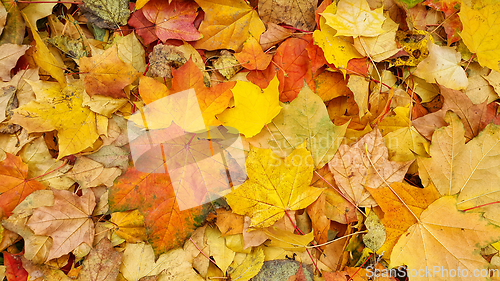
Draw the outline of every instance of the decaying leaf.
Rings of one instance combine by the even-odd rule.
[[[80,8],[84,13],[88,20],[101,28],[115,29],[122,25],[126,25],[130,14],[128,7],[128,2],[124,0],[85,0]]]
[[[288,24],[296,28],[308,31],[313,31],[315,26],[314,11],[317,6],[317,0],[309,1],[300,0],[296,1],[276,0],[264,0],[258,2],[259,14],[262,20],[266,22],[271,22],[277,24],[283,23]]]

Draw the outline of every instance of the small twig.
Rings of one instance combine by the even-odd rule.
[[[475,209],[486,206],[495,204],[500,203],[500,201],[494,201],[496,202],[492,202],[480,205],[466,209],[462,210],[465,211],[463,212]]]
[[[402,199],[394,190],[386,180],[384,179],[376,168],[371,159],[368,153],[368,148],[366,142],[365,144],[365,152],[369,162],[376,173],[382,180],[387,186],[391,191],[401,202],[408,210],[419,223],[420,223],[420,220],[404,201]]]
[[[204,256],[211,262],[215,265],[217,266],[216,262],[213,260],[202,251],[194,241],[192,238],[189,238],[189,239],[199,251],[203,256]]]
[[[464,71],[468,71],[467,70],[471,62],[474,57],[475,53],[473,53],[471,57],[468,61],[467,65]]]
[[[25,183],[26,182],[40,178],[56,171],[61,168],[65,165],[66,165],[68,161],[66,158],[63,162],[63,164],[56,168],[50,171],[38,176],[34,177],[30,179],[25,179]]]
[[[366,231],[361,231],[349,234],[332,240],[322,244],[318,244],[313,246],[309,246],[305,248],[315,248],[325,246],[332,243],[345,238],[359,234],[369,233],[367,232],[369,231],[364,230]]]
[[[358,268],[347,281],[349,281],[353,280],[353,278],[359,271],[364,265],[371,257],[373,254],[372,252],[369,257],[365,260],[361,266],[359,267]]]
[[[285,209],[285,213],[289,219],[293,226],[296,231],[302,235],[304,235],[304,234],[295,224],[290,216],[286,210]],[[317,272],[320,272],[318,267],[308,248],[306,246],[306,250],[312,262],[315,267]]]

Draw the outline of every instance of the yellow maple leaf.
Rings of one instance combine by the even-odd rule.
[[[319,46],[323,50],[325,58],[327,62],[333,64],[343,72],[345,78],[348,61],[354,58],[362,58],[362,57],[353,45],[349,38],[341,36],[336,38],[336,30],[326,24],[326,19],[322,16],[320,19],[320,30],[314,30],[313,36],[314,44]],[[322,15],[327,14],[336,14],[337,8],[334,2],[327,7]]]
[[[500,239],[500,228],[488,224],[486,220],[482,219],[480,214],[459,212],[456,207],[457,200],[455,196],[445,196],[433,202],[426,210],[422,212],[417,223],[411,226],[406,233],[402,235],[394,247],[391,255],[389,268],[399,265],[406,265],[413,280],[451,280],[451,270],[459,271],[463,274],[455,280],[471,280],[471,274],[487,268],[488,263],[480,254],[480,249]],[[463,273],[466,269],[468,276]],[[485,278],[473,280],[487,280]],[[426,274],[429,270],[433,271]]]
[[[234,127],[247,137],[251,137],[259,133],[265,125],[269,123],[272,119],[278,115],[281,109],[279,102],[278,80],[275,76],[271,81],[266,89],[261,89],[251,82],[238,81],[232,90],[234,98],[235,107],[227,110],[218,115],[219,120],[228,126]]]
[[[196,0],[196,2],[202,9],[205,13],[205,17],[199,28],[199,32],[203,34],[203,38],[199,40],[195,43],[195,48],[200,49],[214,50],[221,49],[229,49],[237,51],[241,50],[243,44],[251,35],[255,38],[260,38],[260,35],[265,31],[265,27],[258,14],[254,9],[243,0]]]
[[[22,14],[26,22],[32,31],[33,38],[35,39],[36,45],[36,50],[33,55],[35,62],[39,67],[46,71],[62,85],[60,86],[65,86],[66,80],[64,73],[65,68],[64,64],[55,58],[43,41],[35,28],[31,24],[25,14]]]
[[[57,130],[59,149],[58,160],[62,157],[80,152],[93,145],[99,136],[97,132],[96,119],[96,114],[86,107],[82,106],[83,100],[83,83],[79,80],[62,87],[56,82],[28,81],[36,95],[36,100],[29,103],[15,110],[12,120],[13,123],[18,124],[25,128],[30,132],[46,132]]]
[[[498,35],[500,32],[500,6],[497,1],[491,1],[491,3],[478,9],[472,8],[466,4],[462,4],[459,14],[460,19],[463,25],[463,29],[460,35],[462,38],[464,43],[471,52],[476,54],[480,64],[500,72],[500,38]]]
[[[321,193],[323,189],[313,187],[309,185],[312,178],[314,165],[311,154],[304,148],[295,149],[289,156],[284,159],[280,158],[269,149],[264,149],[254,148],[250,152],[246,162],[247,168],[248,179],[240,186],[226,196],[227,201],[234,213],[251,216],[251,227],[266,227],[270,226],[283,217],[286,211],[303,209],[315,201]]]
[[[135,70],[132,64],[123,62],[118,55],[118,49],[117,45],[113,45],[112,47],[106,50],[101,54],[89,58],[83,57],[79,60],[80,72],[85,74],[84,83],[85,81],[85,89],[88,95],[92,96],[97,94],[117,98],[126,98],[127,96],[123,89],[141,75],[141,73]]]
[[[337,31],[336,36],[351,36],[356,37],[360,36],[371,37],[375,37],[385,32],[382,26],[385,20],[382,7],[372,11],[367,1],[365,0],[342,0],[338,2],[336,14],[328,13],[320,13],[326,19],[326,23]]]
[[[428,155],[429,142],[413,127],[409,121],[409,117],[410,109],[406,107],[398,107],[393,110],[395,112],[396,116],[383,119],[379,124],[380,130],[383,130],[386,126],[390,127],[390,132],[384,132],[384,139],[390,155],[390,159],[394,161],[409,161],[415,159],[415,155],[426,156]]]

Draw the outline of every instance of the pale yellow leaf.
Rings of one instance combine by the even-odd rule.
[[[439,46],[432,43],[428,43],[429,56],[417,65],[417,67],[413,74],[425,80],[430,83],[437,83],[445,87],[456,90],[466,89],[468,85],[468,79],[464,70],[460,65],[461,59],[461,55],[456,51],[454,47],[449,47]]]

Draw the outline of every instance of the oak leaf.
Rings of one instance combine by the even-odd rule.
[[[90,189],[81,197],[68,191],[62,190],[53,190],[54,196],[54,205],[49,207],[41,207],[35,209],[32,217],[28,220],[27,225],[38,235],[47,235],[53,238],[53,244],[48,255],[47,260],[57,258],[70,252],[77,248],[81,243],[85,243],[91,247],[93,242],[95,233],[94,224],[91,217],[95,206],[95,195]]]
[[[225,196],[234,213],[243,215],[247,215],[251,217],[251,227],[265,227],[270,226],[283,217],[286,211],[302,209],[314,202],[323,190],[309,186],[312,178],[313,168],[313,162],[310,153],[304,148],[297,148],[288,156],[283,160],[278,157],[269,149],[264,149],[254,148],[250,152],[246,162],[249,179],[232,192]]]
[[[488,263],[480,254],[480,249],[500,239],[500,228],[490,224],[478,214],[461,212],[457,210],[456,205],[457,201],[456,196],[445,196],[435,201],[425,210],[421,214],[418,222],[410,227],[407,231],[398,241],[394,247],[390,259],[390,267],[404,264],[408,267],[408,271],[418,272],[435,267],[440,267],[443,275],[437,274],[433,280],[448,280],[443,270],[452,270],[465,269],[470,273],[487,269]],[[429,280],[430,275],[416,275],[412,280]],[[463,275],[456,280],[470,280],[470,276],[466,277]]]
[[[374,130],[366,134],[357,142],[351,146],[344,144],[340,146],[338,151],[333,158],[328,164],[331,171],[334,175],[335,180],[342,192],[350,198],[353,202],[362,207],[367,206],[375,206],[376,203],[364,187],[376,188],[380,188],[384,186],[388,183],[401,182],[409,167],[412,162],[394,162],[388,160],[388,151],[384,143],[383,137],[378,129]],[[368,158],[366,157],[370,157],[371,163]],[[381,180],[380,176],[384,177]],[[378,173],[374,170],[377,169]]]
[[[500,32],[500,7],[496,1],[486,1],[491,3],[482,7],[470,7],[469,5],[464,3],[461,7],[459,14],[458,14],[463,25],[463,29],[460,35],[464,43],[472,53],[476,53],[479,63],[483,66],[485,66],[497,71],[500,71],[500,66],[499,62],[500,58],[500,40],[498,36]]]
[[[205,17],[198,30],[203,34],[203,38],[199,40],[195,43],[195,47],[208,50],[225,49],[229,49],[239,51],[243,43],[251,36],[258,39],[265,30],[265,26],[260,19],[257,12],[243,0],[239,0],[228,2],[225,0],[217,0],[213,1],[203,0],[196,0],[196,2],[202,9],[205,13]]]
[[[80,68],[80,72],[85,73],[85,89],[88,95],[92,96],[97,94],[117,98],[126,98],[127,96],[123,89],[126,86],[130,84],[141,75],[130,63],[125,63],[119,58],[117,46],[115,45],[105,51],[101,55],[96,55],[90,58],[82,57],[79,62]]]
[[[3,182],[0,186],[0,203],[1,209],[6,216],[9,216],[16,206],[30,194],[35,191],[45,189],[46,187],[38,181],[29,179],[28,176],[28,165],[22,162],[21,157],[16,156],[6,152],[6,158],[0,162],[0,182]]]
[[[272,119],[278,115],[281,109],[278,98],[278,79],[276,76],[269,84],[266,89],[261,89],[252,83],[248,82],[238,81],[232,90],[234,98],[234,108],[229,108],[217,116],[220,121],[225,125],[235,128],[247,137],[251,137],[259,133],[263,127],[270,123]]]
[[[164,1],[158,0],[150,0],[142,9],[145,18],[154,24],[156,35],[164,42],[169,39],[178,39],[188,41],[194,41],[200,39],[202,36],[195,27],[193,23],[197,15],[196,9],[197,11],[198,6],[195,2],[183,0]]]
[[[21,125],[30,132],[48,132],[57,129],[59,150],[58,160],[65,156],[77,153],[93,145],[99,136],[97,133],[96,120],[96,115],[87,108],[82,106],[83,85],[79,80],[69,84],[63,88],[59,84],[54,82],[32,81],[29,82],[36,95],[37,99],[15,110],[11,122]]]

